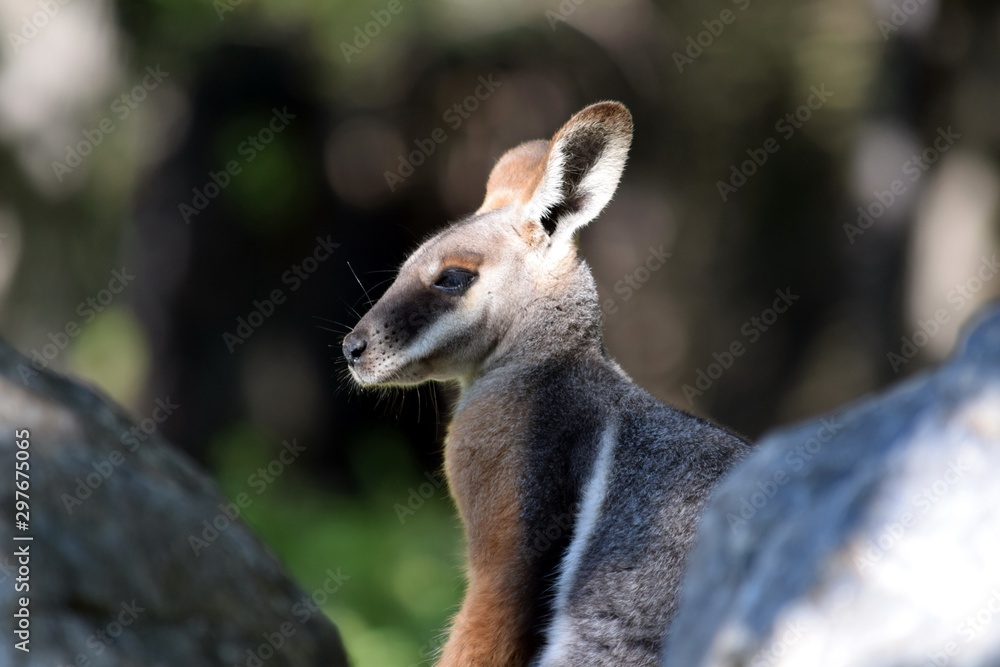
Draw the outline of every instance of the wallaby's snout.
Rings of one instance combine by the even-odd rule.
[[[356,328],[345,337],[342,347],[343,354],[349,366],[353,366],[356,362],[360,360],[367,348],[369,339],[368,334]]]
[[[342,349],[352,376],[360,385],[411,385],[430,379],[444,379],[462,376],[488,351],[491,338],[484,329],[489,312],[490,288],[479,285],[479,269],[483,254],[470,250],[468,241],[461,249],[454,249],[456,241],[446,235],[426,243],[405,263],[395,281],[344,339]],[[470,341],[472,330],[480,334]]]

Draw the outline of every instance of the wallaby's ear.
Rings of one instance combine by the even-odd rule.
[[[554,245],[570,242],[574,233],[594,219],[612,198],[622,173],[631,141],[633,126],[631,115],[624,106],[616,102],[603,102],[586,107],[575,115],[553,136],[541,179],[528,207],[550,234]]]
[[[574,232],[594,219],[611,199],[617,187],[626,159],[633,128],[631,114],[618,102],[602,102],[587,107],[576,114],[548,141],[536,141],[523,144],[505,154],[493,169],[487,187],[487,195],[480,213],[516,203],[522,206],[526,218],[540,222],[551,236],[553,245],[571,242]]]
[[[520,145],[506,152],[495,165],[488,180],[486,196],[482,205],[476,213],[483,213],[515,203],[523,207],[528,204],[541,180],[550,142],[546,140],[535,140]]]

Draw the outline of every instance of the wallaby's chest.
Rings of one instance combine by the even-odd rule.
[[[523,417],[523,406],[513,397],[491,395],[474,398],[465,404],[456,414],[449,427],[445,445],[445,463],[450,489],[464,521],[471,531],[493,530],[509,534],[517,530],[516,526],[500,526],[499,521],[516,521],[521,505],[518,491],[524,470],[526,444],[528,429]]]
[[[464,400],[450,425],[445,448],[445,460],[450,489],[461,514],[468,540],[470,580],[502,574],[505,589],[516,599],[532,645],[542,642],[542,633],[553,613],[554,590],[561,564],[576,533],[582,492],[595,468],[602,433],[606,430],[607,415],[589,387],[579,381],[571,366],[531,369],[516,376],[522,383],[489,387]]]
[[[572,532],[572,517],[576,512],[581,490],[592,468],[600,437],[606,425],[600,408],[586,399],[590,392],[574,392],[562,373],[549,374],[531,373],[527,377],[543,377],[550,381],[528,386],[491,387],[491,391],[481,391],[462,404],[449,427],[445,450],[445,462],[450,488],[468,531],[470,545],[485,533],[503,533],[523,546],[538,541],[539,535],[546,535],[549,541],[558,532],[557,542],[564,543]],[[547,553],[538,564],[543,567],[557,553]]]

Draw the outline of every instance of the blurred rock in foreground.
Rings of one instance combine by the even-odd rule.
[[[305,593],[291,581],[277,561],[242,522],[225,517],[227,504],[211,481],[156,433],[148,435],[123,416],[119,409],[82,385],[43,371],[36,372],[29,361],[0,340],[0,613],[5,619],[0,640],[0,665],[76,667],[340,666],[348,664],[338,632],[317,606],[346,579],[333,567],[322,590]],[[15,516],[17,483],[27,492],[31,516]],[[27,453],[31,486],[16,478],[15,463]],[[15,633],[27,614],[29,635]],[[168,399],[159,404],[158,418],[171,409]],[[206,520],[218,527],[214,533],[206,528]],[[16,522],[27,519],[26,531]]]
[[[699,545],[690,562],[681,609],[672,628],[664,664],[672,667],[727,666],[863,666],[1000,665],[1000,308],[985,313],[948,364],[829,416],[764,436],[753,455],[721,485],[701,524]]]

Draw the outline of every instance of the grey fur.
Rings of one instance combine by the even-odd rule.
[[[631,137],[631,117],[621,104],[604,102],[579,112],[548,142],[533,142],[508,153],[491,175],[487,199],[480,211],[425,242],[404,264],[396,281],[345,340],[344,351],[359,383],[408,385],[428,380],[457,380],[462,388],[445,447],[451,487],[464,518],[504,495],[489,479],[464,487],[453,478],[456,452],[473,462],[502,461],[501,472],[517,464],[513,493],[518,503],[521,540],[515,566],[529,574],[513,594],[523,596],[530,623],[511,662],[544,666],[655,665],[659,659],[663,631],[677,608],[680,583],[701,510],[716,481],[748,451],[742,439],[706,421],[662,404],[632,382],[603,348],[598,294],[588,267],[577,255],[572,235],[599,214],[616,189]],[[444,665],[467,664],[474,638],[464,637],[445,648]],[[453,264],[475,273],[475,281],[458,291],[441,289]],[[484,529],[467,525],[471,554]],[[469,420],[481,420],[470,437]],[[498,439],[516,433],[513,442]]]
[[[608,493],[599,513],[595,531],[572,581],[567,608],[556,610],[556,623],[565,618],[571,634],[558,638],[563,645],[547,647],[549,651],[537,664],[546,666],[621,665],[657,665],[663,630],[672,618],[678,606],[681,577],[694,537],[699,515],[714,484],[746,450],[743,442],[718,427],[660,403],[633,383],[607,358],[602,358],[591,371],[600,376],[598,393],[584,385],[566,394],[565,400],[603,415],[605,423],[616,422],[619,430],[608,481]]]

